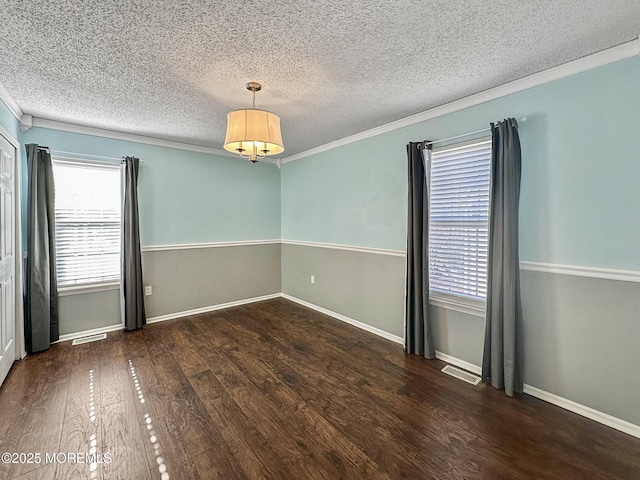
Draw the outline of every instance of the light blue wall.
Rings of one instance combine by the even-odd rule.
[[[282,239],[396,249],[406,249],[406,144],[410,141],[435,140],[474,131],[504,117],[528,118],[520,127],[523,157],[520,227],[521,260],[640,271],[640,58],[635,57],[434,119],[285,164],[282,173]],[[640,426],[637,402],[639,387],[637,336],[639,283],[526,271],[522,272],[524,383]],[[381,268],[381,255],[311,247],[292,249],[283,245],[282,291],[364,323],[393,333],[402,332],[404,272],[397,267],[394,274]],[[475,365],[481,365],[485,319],[432,306],[428,309],[433,325],[436,350]],[[362,285],[386,285],[383,295]],[[319,282],[310,284],[310,275],[318,275]]]
[[[0,123],[4,128],[14,139],[19,141],[19,122],[16,118],[6,106],[3,101],[0,101]],[[24,163],[19,166],[20,172],[21,192],[25,192],[26,188],[26,184],[25,180],[26,176],[26,166]],[[23,215],[26,210],[23,197],[20,199]],[[23,235],[23,244],[26,245],[25,233]],[[23,232],[26,224],[26,219],[23,222]],[[19,154],[23,155],[25,154],[21,153]],[[26,157],[20,157],[23,159]]]
[[[144,160],[139,183],[142,245],[154,245],[279,238],[404,250],[406,242],[406,142],[442,138],[476,130],[504,117],[529,117],[520,130],[523,152],[523,173],[521,203],[521,260],[540,262],[640,270],[640,189],[637,182],[640,177],[640,58],[632,58],[454,113],[286,164],[281,173],[271,164],[252,165],[239,160],[134,143],[36,128],[18,137],[22,144],[34,142],[59,150],[115,157],[132,154]],[[635,366],[638,360],[629,329],[638,324],[632,299],[637,297],[637,284],[620,284],[600,279],[583,283],[579,277],[523,274],[523,303],[525,310],[525,382],[632,422],[640,422],[636,408],[627,399],[637,397]],[[396,279],[391,288],[398,287],[380,326],[396,333],[402,328],[402,272],[390,276],[388,269],[340,258],[325,276],[355,279],[337,291],[337,302],[321,305],[373,325],[369,294],[355,287],[364,273],[368,284]],[[482,345],[483,319],[435,310],[438,350],[478,365]],[[306,284],[316,265],[301,254],[288,264],[283,261],[282,275],[305,295],[304,291],[322,286],[322,275],[314,288]],[[0,123],[17,136],[18,124],[4,106],[0,104]],[[83,312],[72,312],[87,319],[87,309],[98,309],[101,304],[92,300]],[[597,358],[598,368],[584,369]],[[326,267],[329,260],[321,257],[317,264]]]
[[[406,177],[406,158],[402,155],[405,148],[404,132],[397,131],[325,152],[287,164],[282,168],[282,239],[399,249],[406,249],[406,212],[407,208]]]
[[[36,143],[49,147],[53,150],[119,158],[125,155],[133,155],[144,161],[140,169],[138,189],[141,226],[140,230],[142,246],[268,239],[277,239],[280,235],[280,180],[278,168],[272,164],[265,163],[251,164],[243,159],[205,154],[106,138],[41,128],[32,128],[20,137],[21,144]]]
[[[280,173],[275,165],[264,163],[253,165],[240,158],[225,157],[41,128],[32,128],[20,137],[23,153],[23,170],[26,164],[24,144],[33,143],[50,147],[53,151],[73,152],[79,157],[94,155],[119,158],[128,154],[138,157],[144,162],[141,166],[138,185],[141,241],[142,246],[276,239],[280,236]],[[223,249],[176,250],[184,255],[192,253],[199,254],[198,271],[186,271],[183,264],[173,264],[170,269],[160,267],[171,263],[166,260],[175,256],[175,251],[165,251],[143,254],[143,273],[145,284],[153,286],[154,296],[145,298],[148,316],[158,315],[158,304],[162,304],[162,315],[209,306],[205,300],[227,299],[236,300],[280,291],[279,249],[273,258],[254,254],[260,247],[241,247],[248,252],[235,266],[231,276],[227,275],[231,257],[218,257]],[[119,296],[115,290],[60,296],[60,332],[68,334],[120,324]],[[26,226],[26,195],[23,195],[23,232]],[[233,278],[233,282],[221,283],[220,278]]]
[[[3,101],[0,100],[0,123],[8,132],[14,139],[18,140],[19,130],[19,122],[11,112],[6,106]]]
[[[282,172],[282,237],[288,239],[398,249],[406,249],[406,144],[410,141],[444,138],[480,129],[494,121],[507,117],[528,118],[520,127],[523,156],[521,208],[521,260],[625,269],[640,269],[640,189],[637,182],[640,177],[640,58],[631,58],[441,117],[311,156],[285,165]]]

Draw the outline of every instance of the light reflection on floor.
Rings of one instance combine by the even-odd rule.
[[[96,424],[95,396],[94,387],[94,371],[92,368],[89,372],[89,415],[92,426],[92,432],[89,439],[89,453],[94,461],[89,464],[90,476],[92,480],[97,478],[98,473],[97,470],[98,464],[96,460],[97,458],[97,437],[96,433],[97,429]]]
[[[153,446],[159,471],[161,476],[161,480],[169,480],[169,475],[163,458],[161,455],[161,451],[160,444],[157,438],[156,433],[153,427],[152,419],[149,413],[145,413],[144,416],[146,428],[149,435],[149,439]],[[131,375],[136,391],[138,400],[141,404],[145,404],[145,399],[141,389],[139,381],[132,360],[128,360]]]

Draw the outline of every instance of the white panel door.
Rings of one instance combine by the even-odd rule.
[[[16,357],[15,326],[16,322],[15,317],[15,229],[14,180],[16,167],[15,162],[16,155],[15,148],[0,134],[0,384],[3,382]]]

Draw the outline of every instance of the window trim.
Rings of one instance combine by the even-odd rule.
[[[58,155],[52,153],[51,158],[52,162],[63,163],[78,165],[86,165],[107,167],[120,168],[120,163],[113,161],[102,160],[88,159]]]
[[[108,282],[85,284],[72,286],[60,287],[59,286],[58,293],[59,296],[68,296],[84,294],[88,294],[119,289],[120,287],[120,281],[117,282]]]
[[[486,314],[486,301],[483,302],[475,299],[466,298],[461,296],[457,296],[440,292],[430,291],[429,298],[429,305],[432,306],[460,312],[471,315],[484,318]]]
[[[430,289],[429,287],[429,305],[431,306],[459,312],[478,317],[485,318],[486,314],[486,299],[482,301],[474,298],[470,298],[463,295],[458,295]],[[467,147],[467,146],[492,140],[491,135],[485,135],[465,141],[449,143],[432,149],[432,153],[444,150],[448,150]],[[489,226],[487,224],[487,231]]]
[[[84,294],[88,294],[119,289],[121,282],[121,271],[117,280],[111,280],[94,282],[79,284],[60,286],[58,288],[58,296],[68,296]],[[83,165],[97,167],[104,167],[116,169],[120,169],[120,163],[113,161],[89,159],[51,154],[52,167],[54,163],[62,164]],[[122,229],[122,219],[120,219],[120,224]]]

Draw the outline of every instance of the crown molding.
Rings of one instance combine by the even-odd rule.
[[[280,169],[284,164],[326,151],[422,122],[474,106],[531,88],[625,59],[640,55],[640,36],[636,39],[622,44],[496,87],[374,128],[285,157],[264,159],[260,162],[277,165]],[[236,158],[236,154],[220,149],[111,130],[74,124],[41,118],[34,117],[25,119],[25,124],[20,126],[26,130],[32,126],[139,143],[201,153]],[[0,81],[0,99],[20,122],[25,114]]]
[[[510,82],[416,114],[316,147],[282,158],[281,163],[286,164],[313,155],[386,133],[455,112],[522,91],[625,59],[640,55],[640,37],[634,40],[581,58]]]
[[[101,137],[124,141],[163,147],[232,158],[241,158],[237,154],[221,149],[156,138],[106,129],[98,128],[63,122],[36,117],[32,117],[31,126],[74,133]],[[266,163],[277,164],[277,159],[270,158],[261,160],[261,163]]]
[[[112,130],[86,126],[41,118],[37,117],[33,117],[32,122],[33,127],[45,128],[73,133],[95,136],[138,143],[164,147],[228,157],[234,157],[238,156],[224,150],[203,146],[162,139]]]
[[[20,121],[23,115],[23,112],[17,103],[1,81],[0,84],[0,99],[7,107],[17,120]]]
[[[20,131],[22,134],[24,133],[33,127],[33,119],[32,115],[28,114],[23,114],[21,118],[20,117],[19,126]]]

